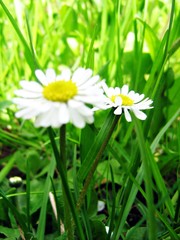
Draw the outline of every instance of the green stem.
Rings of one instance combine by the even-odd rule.
[[[64,166],[62,162],[63,161],[58,161],[60,160],[60,156],[55,140],[55,136],[51,127],[49,127],[48,130],[49,136],[51,141],[52,147],[56,161],[58,171],[61,177],[63,187],[71,210],[71,212],[73,216],[74,222],[77,228],[77,232],[79,235],[79,239],[81,240],[85,240],[84,234],[82,228],[82,224],[81,226],[80,220],[78,216],[78,215],[71,192],[68,185],[66,176]]]
[[[91,167],[91,168],[86,178],[83,188],[81,192],[76,206],[78,211],[80,210],[82,205],[84,201],[85,196],[94,173],[100,160],[103,153],[109,141],[117,123],[120,117],[121,116],[115,116],[114,121],[113,121],[108,133],[97,154],[94,162]]]
[[[64,208],[64,221],[65,229],[67,232],[68,240],[73,240],[74,238],[73,228],[71,218],[71,214],[69,205],[65,190],[63,185],[63,190]],[[66,180],[67,182],[67,170],[66,153],[66,125],[63,125],[60,129],[60,161],[62,161],[64,168]]]

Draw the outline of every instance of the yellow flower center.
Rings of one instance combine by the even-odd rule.
[[[111,97],[111,101],[114,102],[115,102],[116,98],[117,97],[121,97],[122,101],[122,105],[127,106],[132,106],[134,102],[132,99],[127,96],[122,94],[117,94],[119,95],[112,95]]]
[[[53,82],[48,84],[48,85],[44,87],[43,92],[44,97],[49,100],[51,101],[60,102],[66,102],[70,99],[72,98],[77,94],[78,90],[76,84],[72,82],[72,80],[67,81],[61,80],[59,81]]]

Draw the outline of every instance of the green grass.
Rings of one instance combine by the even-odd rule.
[[[71,211],[75,233],[75,239],[111,239],[115,240],[122,239],[132,240],[179,239],[180,235],[180,190],[179,186],[180,134],[179,116],[180,112],[180,72],[179,68],[180,46],[180,1],[127,0],[83,1],[38,1],[0,0],[0,169],[0,226],[0,238],[7,239],[20,239],[23,235],[27,239],[66,239],[66,235],[62,231],[54,215],[48,197],[49,191],[54,192],[58,211],[58,219],[64,220],[64,212],[62,192],[62,186],[65,187],[65,192]],[[108,135],[113,123],[114,117],[110,110],[96,112],[94,125],[87,126],[81,131],[68,124],[67,129],[67,179],[64,175],[63,164],[58,162],[59,156],[59,134],[57,129],[51,130],[33,127],[33,122],[15,118],[16,107],[10,102],[14,96],[14,90],[19,88],[19,81],[23,79],[35,80],[34,70],[38,68],[44,70],[51,67],[59,72],[64,65],[74,69],[80,66],[91,68],[105,80],[109,86],[121,86],[126,83],[134,90],[152,99],[154,108],[146,112],[148,116],[146,121],[141,122],[133,117],[133,123],[128,123],[122,115],[113,133]],[[79,212],[75,207],[80,195],[84,181],[98,154],[98,165],[86,193],[85,203]],[[21,176],[23,180],[21,187],[9,186],[9,178],[16,175]],[[97,207],[97,200],[103,200],[107,208],[98,214]],[[108,138],[108,144],[99,155],[99,150]],[[107,235],[105,231],[105,226],[109,226],[111,231]],[[53,158],[52,146],[55,154]],[[57,159],[57,168],[54,164]]]

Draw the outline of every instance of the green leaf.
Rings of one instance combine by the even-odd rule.
[[[112,181],[112,175],[110,173],[110,168],[112,168],[114,180],[115,183],[120,184],[122,183],[123,179],[122,175],[122,171],[120,170],[120,166],[119,162],[115,159],[111,159],[110,161],[104,161],[98,164],[97,171],[99,175],[100,173],[100,175],[105,177],[107,180],[108,181]]]
[[[126,236],[126,240],[143,240],[147,239],[147,227],[136,227],[132,228],[128,231]]]
[[[83,161],[86,155],[93,143],[96,136],[95,130],[92,129],[94,128],[90,125],[86,125],[84,129],[81,130],[81,135],[80,146],[80,150],[81,156],[80,154],[81,161]]]
[[[93,240],[105,240],[107,236],[106,229],[105,231],[105,226],[102,222],[95,220],[94,221],[90,221],[92,232]]]
[[[102,150],[102,146],[104,143],[106,148],[107,143],[109,140],[119,118],[119,117],[114,115],[112,111],[111,111],[108,116],[99,132],[96,137],[94,142],[87,153],[86,157],[83,159],[82,160],[82,164],[78,172],[78,176],[77,176],[81,182],[85,179],[92,165],[94,160],[96,159],[97,155],[101,155],[103,153],[100,151],[104,151],[104,147]]]
[[[0,226],[0,233],[3,234],[10,239],[11,238],[14,240],[15,240],[15,239],[20,237],[19,230],[20,229],[14,229],[2,226]]]

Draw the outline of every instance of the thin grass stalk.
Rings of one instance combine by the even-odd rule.
[[[91,183],[92,178],[95,171],[103,153],[113,133],[118,121],[120,117],[121,116],[115,116],[114,120],[105,139],[100,148],[95,159],[85,180],[85,182],[81,192],[76,206],[78,211],[80,210],[82,205],[90,183]]]
[[[29,25],[28,16],[26,12],[26,21],[28,33],[30,43],[30,47],[32,54],[34,62],[34,64],[35,68],[39,68],[39,65],[36,58],[34,49],[33,44],[31,30]]]
[[[115,185],[113,171],[111,165],[110,166],[110,170],[112,182],[112,198],[113,196],[112,208],[110,218],[109,230],[108,233],[107,240],[110,240],[111,238],[111,236],[113,228],[114,221],[113,221],[115,217],[116,201],[116,194]]]
[[[136,130],[137,135],[139,143],[140,151],[144,168],[144,177],[146,190],[147,198],[146,197],[148,212],[147,210],[147,214],[148,234],[148,239],[151,240],[155,240],[157,239],[156,230],[155,211],[155,209],[153,201],[152,182],[152,172],[149,157],[150,159],[150,153],[148,153],[148,148],[150,152],[150,148],[146,143],[145,145],[145,140],[143,134],[142,129],[138,120],[134,118],[134,119]]]
[[[166,55],[168,55],[169,43],[170,38],[170,34],[172,27],[173,20],[175,8],[175,0],[172,0],[171,11],[170,16],[170,20],[169,24],[168,31],[167,39],[164,52],[164,58],[165,60],[168,56]]]
[[[34,58],[32,53],[24,37],[17,24],[15,20],[9,11],[6,6],[3,2],[4,1],[0,0],[0,3],[3,9],[11,23],[15,30],[23,45],[25,50],[25,54],[27,62],[30,65],[28,66],[32,69],[33,73],[35,69],[34,61]]]
[[[118,237],[122,235],[123,228],[125,224],[126,220],[134,201],[138,191],[141,188],[139,187],[142,182],[143,176],[142,170],[142,166],[139,168],[139,164],[138,157],[136,157],[134,161],[134,165],[131,169],[131,171],[134,177],[137,172],[138,167],[139,169],[139,170],[137,175],[134,182],[133,180],[132,182],[132,177],[128,179],[127,184],[125,179],[125,182],[124,187],[121,191],[120,200],[117,200],[118,203],[120,207],[121,206],[120,210],[118,213],[118,218],[117,218],[115,223],[115,227],[113,231],[113,234],[111,238],[113,240],[117,240],[120,238]]]
[[[64,208],[64,221],[65,229],[67,232],[68,240],[73,240],[74,238],[73,227],[71,219],[71,215],[68,201],[64,187],[66,186],[63,186],[63,190]],[[66,152],[66,125],[62,125],[62,127],[60,129],[60,157],[59,161],[63,161],[62,162],[64,166],[64,172],[67,182],[67,169]]]
[[[27,159],[26,164],[26,169],[27,167],[26,174],[26,208],[27,220],[27,225],[29,233],[30,231],[30,170],[29,163],[29,159]]]
[[[42,200],[40,214],[39,218],[39,222],[37,230],[37,239],[43,239],[45,234],[46,218],[47,205],[48,201],[50,188],[51,187],[50,183],[51,184],[50,180],[54,174],[55,169],[55,165],[56,163],[54,158],[52,157],[50,162],[48,172],[45,183],[44,187],[45,191],[44,190]]]

